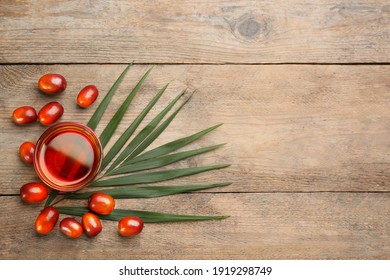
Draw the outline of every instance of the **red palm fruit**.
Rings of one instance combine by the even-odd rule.
[[[60,223],[60,231],[68,237],[73,239],[81,236],[83,232],[83,228],[81,224],[76,220],[73,218],[67,217],[69,218],[64,218]]]
[[[33,162],[35,148],[35,144],[31,142],[24,142],[19,148],[19,153],[22,160],[24,162],[28,164],[32,164]]]
[[[37,119],[37,115],[36,111],[33,107],[29,106],[23,106],[16,108],[13,112],[13,120],[16,124],[21,125],[23,125],[35,122]]]
[[[114,210],[115,206],[115,202],[114,198],[110,195],[100,192],[96,192],[91,195],[88,201],[88,206],[90,210],[98,214],[105,215],[109,214]]]
[[[40,183],[35,182],[31,182],[23,185],[20,190],[20,196],[22,201],[26,203],[36,203],[41,202],[46,199],[48,195],[48,191],[46,186]]]
[[[52,101],[54,102],[50,102],[42,107],[38,114],[38,118],[39,122],[43,125],[50,125],[57,121],[62,115],[64,111],[64,109],[62,105],[58,102],[56,101]]]
[[[80,107],[84,108],[88,107],[94,103],[98,96],[98,89],[93,85],[89,85],[85,87],[84,87],[79,93],[77,97],[77,103]]]
[[[120,235],[125,236],[131,236],[138,235],[142,230],[144,225],[142,220],[138,217],[132,216],[128,217],[125,217],[121,219],[118,223],[118,230]]]
[[[93,214],[95,213],[87,212],[89,213],[85,213],[82,217],[82,225],[88,237],[93,237],[99,234],[102,230],[102,225],[100,220],[97,215]]]
[[[66,88],[67,84],[66,80],[62,75],[53,73],[43,75],[39,80],[38,83],[38,88],[43,92],[47,94],[55,94],[64,91]]]
[[[48,234],[52,231],[56,224],[58,220],[59,216],[59,211],[55,208],[51,206],[47,206],[49,207],[44,208],[38,216],[35,222],[35,230],[40,234],[44,235]]]

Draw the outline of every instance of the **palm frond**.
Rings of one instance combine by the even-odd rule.
[[[127,161],[127,164],[133,164],[142,161],[155,158],[172,152],[184,147],[189,144],[200,138],[210,132],[221,126],[223,124],[220,124],[213,126],[196,133],[192,135],[175,140],[162,145],[155,148],[149,151],[143,153],[132,159]]]
[[[155,212],[144,211],[121,209],[114,209],[112,213],[108,215],[98,215],[101,219],[105,220],[118,221],[122,218],[128,216],[136,216],[142,219],[146,223],[151,223],[174,222],[190,221],[213,220],[219,220],[227,218],[227,216],[215,216],[181,215],[174,214]],[[77,216],[81,216],[90,211],[87,207],[57,207],[58,211],[62,214],[72,215]]]
[[[174,179],[186,176],[188,176],[208,171],[213,170],[224,168],[230,166],[227,164],[220,164],[218,165],[207,166],[197,167],[192,167],[179,169],[167,170],[152,172],[137,173],[137,174],[123,176],[110,178],[103,180],[93,182],[89,187],[106,187],[119,186],[139,184],[146,184],[160,182]]]
[[[131,63],[130,65],[128,65],[115,82],[103,99],[88,122],[87,125],[89,127],[93,130],[95,130],[99,123],[103,115],[113,96],[132,65]]]
[[[119,187],[102,190],[102,192],[110,195],[116,199],[139,198],[152,198],[171,195],[196,191],[209,189],[213,188],[222,187],[230,185],[230,183],[215,183],[217,184],[199,185],[178,185],[156,186],[135,186]],[[85,192],[83,193],[73,193],[67,194],[66,198],[71,199],[88,199],[94,192]]]
[[[218,144],[220,145],[215,145],[198,149],[172,154],[167,155],[153,158],[136,163],[132,164],[125,164],[126,162],[120,167],[112,171],[110,175],[119,175],[128,173],[133,172],[146,170],[153,169],[165,166],[182,160],[214,150],[224,145],[225,144]]]
[[[108,166],[111,161],[119,152],[123,147],[128,140],[133,134],[145,117],[156,103],[168,87],[168,83],[167,85],[163,87],[149,103],[142,111],[134,120],[131,124],[126,130],[119,138],[104,157],[102,165],[102,170],[103,170]]]
[[[103,148],[105,147],[117,128],[128,108],[135,96],[146,79],[150,73],[152,69],[151,67],[142,77],[137,84],[129,94],[125,101],[124,101],[120,107],[116,112],[104,129],[100,136],[100,141]]]
[[[183,91],[163,110],[147,125],[142,129],[128,145],[120,154],[114,161],[107,170],[106,173],[107,174],[117,166],[130,155],[139,144],[143,142],[146,137],[153,131],[158,124],[177,102],[180,98],[185,92]]]
[[[188,102],[192,96],[191,96],[181,104],[179,108],[175,111],[160,125],[147,136],[144,141],[141,142],[137,147],[130,155],[128,155],[124,162],[128,162],[135,157],[145,150],[148,146],[154,142],[162,132],[166,129],[176,116],[181,110]]]
[[[186,91],[180,92],[173,100],[136,134],[135,133],[146,117],[152,110],[167,88],[168,84],[160,89],[141,112],[131,123],[109,150],[103,159],[101,176],[85,189],[78,192],[66,194],[60,201],[64,199],[88,199],[95,190],[107,193],[117,199],[138,198],[152,198],[191,192],[226,186],[231,183],[198,184],[178,185],[171,184],[153,185],[155,183],[162,182],[228,167],[230,164],[218,164],[206,166],[179,168],[174,168],[152,171],[151,170],[161,168],[186,159],[215,150],[225,144],[219,144],[190,150],[178,151],[222,125],[215,125],[188,136],[171,141],[152,149],[147,150],[166,129],[189,101],[192,95],[183,101],[174,111],[170,113]],[[121,209],[115,209],[110,215],[98,216],[102,219],[118,221],[125,216],[139,216],[145,223],[162,222],[191,221],[223,219],[227,216],[215,216],[181,215],[166,213]],[[99,137],[103,148],[107,146],[117,130],[134,98],[149,75],[152,69],[148,69],[128,95],[123,103],[110,120]],[[95,130],[115,93],[132,65],[131,63],[121,74],[101,102],[87,124],[91,129]],[[60,213],[64,214],[81,216],[90,210],[86,207],[68,207],[56,206]],[[46,202],[46,206],[52,204],[58,194],[58,191],[52,191]]]
[[[45,202],[44,208],[45,207],[46,207],[50,205],[55,199],[59,193],[59,191],[54,189],[52,189],[50,193]]]

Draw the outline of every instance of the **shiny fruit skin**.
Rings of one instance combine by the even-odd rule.
[[[64,218],[60,223],[59,228],[60,226],[60,231],[68,237],[73,239],[81,236],[83,232],[83,228],[81,224],[76,220],[73,218],[67,217],[69,218]]]
[[[77,97],[77,103],[80,107],[84,108],[88,107],[94,103],[98,96],[98,90],[96,86],[92,85],[87,85],[89,86],[84,87],[79,93]]]
[[[89,237],[93,237],[99,234],[102,230],[102,225],[100,220],[98,216],[93,213],[89,212],[86,212],[82,217],[82,226],[85,231],[86,235]]]
[[[32,164],[33,162],[35,148],[35,144],[31,142],[24,142],[19,148],[19,154],[23,162],[24,162],[28,164]]]
[[[37,115],[36,111],[33,107],[29,106],[23,106],[16,108],[13,112],[13,120],[16,124],[20,125],[24,125],[32,123],[36,121],[37,119]]]
[[[20,196],[22,201],[26,203],[36,203],[41,202],[46,199],[48,195],[48,191],[46,186],[40,183],[36,182],[32,182],[23,185],[20,190]]]
[[[43,92],[47,94],[54,94],[59,93],[65,90],[67,85],[66,79],[62,76],[63,75],[52,73],[51,73],[43,75],[39,80],[38,83],[38,88]]]
[[[44,235],[48,234],[52,231],[56,224],[58,220],[59,216],[59,211],[55,208],[51,206],[47,206],[49,207],[44,208],[38,216],[35,222],[35,229],[37,233]]]
[[[118,230],[120,235],[125,236],[131,236],[138,235],[142,230],[144,225],[142,220],[138,217],[132,216],[128,217],[125,217],[121,219],[118,223]]]
[[[115,206],[115,201],[113,197],[107,194],[100,192],[95,192],[95,193],[91,195],[88,201],[88,206],[90,210],[98,214],[105,215],[109,214],[114,210]]]
[[[46,126],[52,124],[58,120],[62,115],[64,111],[64,109],[62,105],[58,102],[57,101],[53,101],[48,103],[42,107],[38,114],[38,119],[41,124]]]

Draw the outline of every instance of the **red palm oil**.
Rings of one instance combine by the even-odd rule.
[[[50,127],[44,132],[37,142],[34,157],[34,167],[41,180],[51,188],[64,192],[69,192],[78,190],[88,185],[93,182],[100,170],[102,159],[102,148],[99,140],[93,130],[82,124],[70,122],[61,122]]]

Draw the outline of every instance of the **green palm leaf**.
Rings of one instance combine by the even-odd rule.
[[[143,184],[159,182],[169,180],[175,179],[181,177],[188,176],[212,170],[224,168],[230,166],[227,164],[221,164],[217,165],[198,167],[194,167],[179,169],[167,170],[152,172],[148,172],[130,175],[105,179],[107,180],[96,181],[88,187],[104,187],[119,186],[139,184]]]
[[[102,165],[102,170],[104,170],[108,165],[111,161],[118,153],[133,134],[134,132],[148,113],[156,103],[168,87],[168,84],[162,88],[150,102],[135,119],[132,123],[126,130],[119,138],[112,147],[109,151],[104,157]]]
[[[198,149],[172,154],[167,155],[149,159],[138,163],[126,165],[120,167],[112,171],[110,175],[118,175],[133,172],[151,169],[157,168],[171,164],[187,158],[214,150],[220,147],[225,144],[218,144],[220,145],[215,145]]]
[[[208,189],[213,188],[222,187],[230,185],[230,183],[216,183],[218,184],[200,185],[193,185],[171,186],[142,186],[124,187],[120,187],[102,190],[102,192],[110,195],[116,199],[139,198],[152,198],[171,195],[190,192]],[[88,199],[94,192],[87,192],[83,193],[72,193],[67,195],[67,199]]]
[[[127,160],[127,164],[133,164],[141,161],[150,159],[154,158],[170,153],[179,149],[193,142],[201,137],[217,128],[223,124],[219,124],[203,130],[190,136],[178,139],[165,144],[146,152],[145,152],[138,156],[128,161]]]
[[[52,189],[50,193],[45,202],[44,208],[45,207],[46,207],[50,205],[55,199],[57,196],[59,192],[58,190]]]
[[[170,110],[177,102],[180,98],[185,92],[183,91],[163,110],[147,125],[138,134],[121,153],[115,160],[108,169],[106,173],[107,174],[117,166],[131,154],[134,150],[155,128],[158,124]]]
[[[173,113],[159,126],[146,137],[144,141],[126,158],[125,162],[129,161],[136,156],[146,149],[150,144],[154,142],[154,141],[168,126],[173,120],[176,116],[187,103],[190,100],[191,96],[185,101],[184,101],[182,105]]]
[[[126,99],[120,107],[116,112],[101,134],[99,138],[102,146],[104,148],[114,133],[122,119],[133,99],[147,77],[150,73],[152,69],[149,69],[143,76],[137,84],[130,93]]]
[[[94,113],[87,124],[87,126],[91,128],[93,130],[95,130],[101,119],[106,109],[117,89],[126,75],[132,65],[131,63],[130,65],[128,65],[115,82],[98,106]]]
[[[142,219],[146,223],[176,222],[183,221],[190,221],[213,220],[218,220],[227,218],[227,216],[203,216],[185,215],[181,215],[165,213],[144,211],[133,210],[121,209],[114,209],[112,213],[108,215],[98,215],[101,219],[105,220],[118,221],[122,218],[128,216],[136,216]],[[58,211],[62,214],[72,215],[77,216],[81,216],[90,211],[87,207],[57,207]]]

